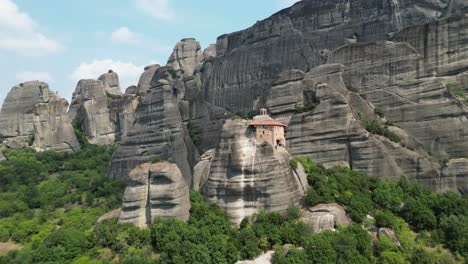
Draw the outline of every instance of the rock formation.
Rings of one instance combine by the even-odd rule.
[[[109,73],[104,74],[97,80],[80,80],[74,92],[71,106],[69,112],[69,116],[79,124],[83,130],[89,142],[93,144],[108,145],[114,144],[129,133],[132,128],[135,117],[135,111],[141,99],[140,89],[136,87],[129,87],[123,95],[120,90],[118,74],[109,69]]]
[[[334,231],[337,227],[351,224],[352,222],[350,218],[347,215],[344,208],[342,206],[335,204],[319,204],[319,205],[309,208],[303,210],[300,220],[308,226],[312,233],[319,233],[326,230],[332,230]]]
[[[30,146],[42,150],[70,151],[80,148],[69,119],[66,114],[68,103],[57,95],[49,90],[48,84],[37,81],[33,81],[20,84],[12,88],[4,101],[0,115],[0,139],[4,141],[6,146],[13,147],[25,147]]]
[[[139,92],[146,89],[146,93],[142,98],[135,113],[135,120],[132,128],[122,140],[114,155],[108,173],[108,177],[126,181],[131,170],[140,164],[147,162],[155,158],[172,161],[178,164],[188,184],[192,185],[192,170],[197,161],[200,151],[206,151],[214,148],[218,144],[220,135],[219,131],[227,115],[228,111],[211,105],[203,100],[201,93],[201,72],[193,70],[201,67],[201,52],[199,43],[192,39],[186,39],[177,44],[168,62],[168,66],[161,67],[157,66],[148,67],[140,79]],[[148,89],[144,88],[150,75],[154,69],[154,72]],[[200,138],[194,143],[192,138],[196,134]]]
[[[442,172],[442,161],[467,157],[467,106],[462,91],[466,91],[468,56],[466,47],[467,35],[466,1],[458,0],[436,2],[427,0],[399,1],[332,1],[305,0],[283,10],[245,30],[218,37],[215,56],[203,62],[202,89],[203,100],[233,112],[247,113],[266,106],[274,116],[289,125],[288,148],[292,155],[308,155],[328,167],[337,165],[365,171],[372,175],[384,177],[404,177],[424,184],[437,191],[454,190],[466,190],[466,182],[461,175],[468,175],[468,167],[458,164],[456,170],[446,169]],[[361,116],[375,121],[402,138],[399,144],[380,136],[368,133],[364,128]],[[380,117],[373,113],[377,110],[385,116]],[[319,105],[312,111],[311,105]]]
[[[142,95],[146,95],[149,91],[151,87],[151,82],[155,73],[160,67],[160,65],[156,64],[152,65],[149,65],[144,68],[144,72],[141,76],[138,83],[138,94]]]
[[[64,151],[76,150],[80,148],[80,145],[77,139],[72,126],[71,120],[67,114],[68,102],[57,95],[52,93],[49,98],[48,102],[39,103],[35,105],[34,110],[33,124],[34,126],[34,139],[33,146],[40,150],[53,150],[61,152]]]
[[[150,164],[146,163],[139,166],[132,171],[129,175],[129,181],[123,199],[123,203],[119,218],[119,223],[132,223],[140,227],[145,227],[153,223],[155,218],[167,219],[170,218],[177,218],[187,222],[189,218],[190,201],[189,196],[189,188],[185,181],[183,176],[177,165],[170,163],[162,163]]]
[[[106,91],[112,94],[121,95],[121,92],[119,79],[118,74],[114,72],[111,70],[109,70],[108,73],[106,73],[102,75],[97,79],[103,82],[103,83],[107,83],[109,87]]]
[[[175,71],[181,70],[183,74],[189,76],[193,75],[196,68],[201,62],[203,58],[203,56],[200,44],[193,38],[184,39],[177,43],[168,61],[167,66],[171,67]]]
[[[213,158],[209,177],[201,190],[209,202],[214,203],[225,209],[230,217],[231,221],[238,224],[246,217],[263,210],[285,212],[288,207],[299,202],[304,189],[299,178],[291,169],[289,163],[291,156],[284,148],[280,147],[276,149],[270,144],[256,145],[255,132],[248,128],[248,122],[238,119],[226,120],[222,131],[220,144],[216,150]]]

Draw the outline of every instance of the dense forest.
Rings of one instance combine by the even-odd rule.
[[[157,220],[149,229],[140,229],[128,224],[118,225],[115,219],[97,223],[97,219],[104,214],[119,207],[124,186],[120,183],[106,179],[105,173],[114,148],[85,144],[81,150],[74,153],[36,152],[31,149],[10,149],[5,152],[7,160],[0,163],[0,241],[5,245],[14,245],[16,249],[8,252],[0,252],[0,263],[215,263],[234,263],[239,260],[253,258],[268,250],[276,250],[273,263],[465,263],[468,258],[468,198],[454,193],[438,194],[404,180],[386,181],[344,168],[325,169],[308,158],[302,157],[290,161],[293,168],[300,162],[304,165],[311,187],[303,199],[304,206],[312,206],[321,203],[337,203],[343,205],[354,223],[348,226],[312,235],[308,227],[298,220],[301,214],[300,208],[290,207],[287,214],[261,212],[244,220],[239,227],[232,226],[225,212],[216,206],[207,204],[198,192],[191,192],[191,216],[188,224],[178,220]],[[375,236],[376,230],[382,226],[394,230],[399,244],[385,236]]]

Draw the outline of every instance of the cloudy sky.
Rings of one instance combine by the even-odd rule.
[[[193,37],[200,41],[203,48],[216,41],[217,36],[246,28],[283,8],[293,4],[296,0],[243,0],[229,1],[207,0],[87,0],[74,1],[53,0],[0,0],[0,102],[4,99],[10,88],[20,82],[31,80],[40,80],[48,82],[53,90],[59,91],[60,95],[69,100],[78,80],[85,78],[96,78],[110,68],[119,73],[123,89],[136,83],[145,66],[154,63],[165,63],[175,43],[183,38]]]

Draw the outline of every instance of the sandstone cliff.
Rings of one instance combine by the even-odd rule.
[[[0,114],[0,140],[4,141],[6,146],[13,147],[25,147],[30,146],[42,150],[70,151],[80,148],[74,133],[70,120],[66,114],[68,102],[49,90],[48,84],[37,81],[33,81],[20,84],[12,88],[5,99]]]
[[[461,0],[440,1],[416,0],[411,1],[305,0],[283,10],[245,30],[221,36],[217,40],[216,55],[203,63],[202,90],[203,100],[231,111],[247,113],[265,106],[290,127],[287,138],[291,155],[309,155],[327,166],[340,165],[366,171],[372,175],[384,177],[403,177],[422,183],[438,191],[466,189],[465,179],[468,174],[468,168],[457,162],[457,170],[447,169],[442,173],[444,160],[464,158],[467,154],[467,108],[464,96],[459,90],[466,91],[468,60],[466,2]],[[385,126],[402,140],[398,143],[367,132],[360,116]],[[308,109],[311,104],[319,104],[314,110]]]
[[[189,188],[176,164],[167,163],[157,163],[155,164],[143,164],[134,169],[129,175],[129,182],[124,195],[122,208],[119,218],[119,223],[132,223],[140,227],[145,227],[152,224],[155,218],[167,219],[168,218],[177,218],[188,222],[190,205],[189,196]]]
[[[109,145],[114,144],[129,133],[132,128],[135,117],[135,111],[140,100],[139,89],[127,89],[126,94],[121,93],[118,74],[110,70],[108,73],[104,74],[96,80],[80,80],[74,92],[69,112],[69,116],[81,127],[90,143],[95,144]]]
[[[214,203],[225,209],[233,222],[238,224],[246,217],[263,210],[285,212],[288,207],[299,202],[307,186],[290,167],[289,163],[291,156],[286,149],[280,147],[276,148],[269,144],[257,145],[254,131],[249,128],[247,121],[236,119],[234,120],[227,120],[221,133],[221,140],[219,146],[216,150],[211,164],[211,168],[209,176],[202,188],[203,193],[209,202]]]

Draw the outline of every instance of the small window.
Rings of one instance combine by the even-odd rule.
[[[263,134],[265,134],[265,131],[263,131]]]

